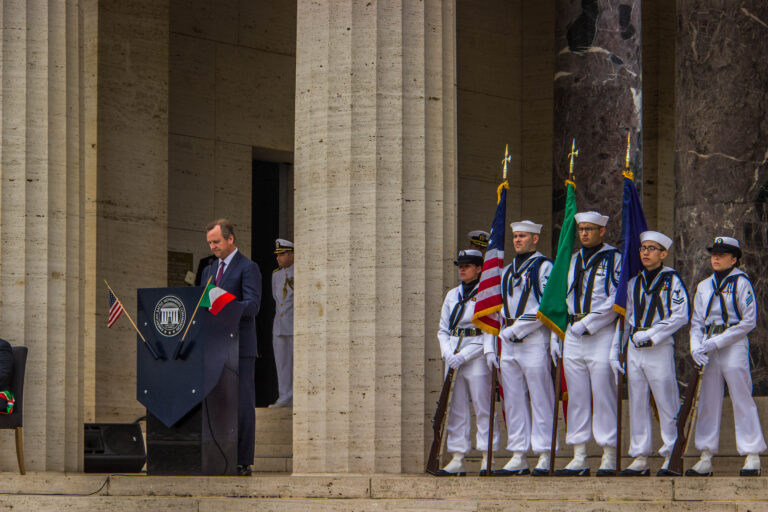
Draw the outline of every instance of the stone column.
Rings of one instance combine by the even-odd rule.
[[[765,344],[757,341],[765,339],[768,329],[768,274],[765,263],[768,204],[768,123],[764,112],[768,100],[768,50],[764,44],[768,31],[768,3],[758,0],[734,3],[720,0],[679,0],[677,5],[675,166],[676,178],[675,218],[676,264],[693,295],[697,283],[712,272],[706,247],[711,245],[714,236],[723,235],[737,237],[743,245],[742,269],[751,276],[757,296],[759,327],[751,334],[752,370],[756,394],[768,394],[768,381],[765,370],[766,353]],[[679,356],[687,354],[687,343],[678,345]]]
[[[167,286],[168,232],[168,100],[169,12],[168,0],[98,0],[98,115],[96,240],[97,246],[95,276],[96,303],[95,352],[95,413],[97,421],[132,421],[146,412],[135,397],[136,361],[136,334],[127,319],[121,318],[111,330],[105,326],[109,300],[103,281],[108,280],[135,320],[137,288]]]
[[[617,243],[620,237],[620,221],[622,190],[621,173],[625,165],[627,130],[631,131],[632,150],[631,161],[639,183],[642,176],[642,125],[641,0],[556,0],[554,100],[553,171],[555,189],[553,195],[554,222],[559,226],[564,208],[564,189],[562,184],[568,173],[568,155],[573,137],[580,152],[576,162],[577,203],[580,210],[597,210],[613,218],[608,226],[607,241]],[[553,232],[555,246],[560,228]]]
[[[430,433],[429,422],[442,374],[435,334],[446,285],[455,281],[453,267],[456,224],[454,2],[359,2],[352,0],[299,0],[297,16],[296,139],[295,150],[295,210],[296,274],[294,429],[293,471],[297,473],[338,472],[422,472]]]
[[[27,470],[70,471],[81,469],[84,374],[82,336],[87,310],[83,289],[86,247],[84,214],[88,207],[87,185],[95,179],[94,169],[85,167],[84,150],[85,131],[80,121],[92,103],[82,90],[82,66],[89,53],[82,46],[85,29],[79,1],[53,2],[18,0],[4,0],[0,5],[1,40],[0,45],[0,160],[0,322],[3,338],[15,345],[26,345],[29,350],[24,393],[24,451]],[[11,430],[1,433],[6,455],[0,463],[3,470],[16,471]]]

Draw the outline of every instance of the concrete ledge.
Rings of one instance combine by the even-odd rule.
[[[523,477],[492,478],[482,477],[440,478],[426,475],[406,475],[389,477],[376,475],[371,478],[371,497],[376,499],[385,498],[394,498],[403,499],[417,497],[428,499],[469,499],[492,500],[506,499],[525,500],[574,500],[597,501],[615,500],[650,501],[672,501],[674,496],[672,479],[656,479],[578,478],[561,477],[545,478]]]
[[[110,478],[109,494],[115,496],[198,496],[292,498],[368,498],[370,494],[370,476],[273,476],[229,477],[122,476],[117,475]]]
[[[764,477],[704,477],[698,478],[685,477],[672,479],[675,486],[674,499],[680,501],[742,501],[747,500],[764,501],[768,506],[768,480]]]

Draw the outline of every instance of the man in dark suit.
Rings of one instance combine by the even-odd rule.
[[[211,251],[216,258],[204,271],[202,277],[203,284],[211,277],[214,284],[232,294],[245,305],[239,325],[239,381],[238,414],[238,449],[237,470],[239,475],[246,476],[250,475],[254,456],[255,416],[255,394],[254,379],[255,359],[258,355],[255,317],[259,311],[261,298],[261,275],[258,265],[239,252],[235,244],[235,235],[232,223],[225,219],[220,219],[209,224],[206,229],[206,238]]]

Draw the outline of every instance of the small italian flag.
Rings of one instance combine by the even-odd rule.
[[[199,306],[208,308],[211,314],[216,315],[230,302],[236,298],[234,295],[218,287],[213,284],[209,284],[203,294],[203,297]]]

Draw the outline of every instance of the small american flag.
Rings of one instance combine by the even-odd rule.
[[[110,289],[109,291],[109,309],[108,322],[107,324],[108,328],[111,328],[121,315],[123,311],[123,307],[120,301],[116,297]]]
[[[506,187],[502,184],[498,196],[498,203],[491,230],[489,244],[485,255],[481,279],[479,284],[473,319],[473,323],[485,332],[498,337],[500,330],[500,316],[499,312],[502,308],[503,304],[501,284],[501,276],[504,264],[505,227],[506,217]]]

